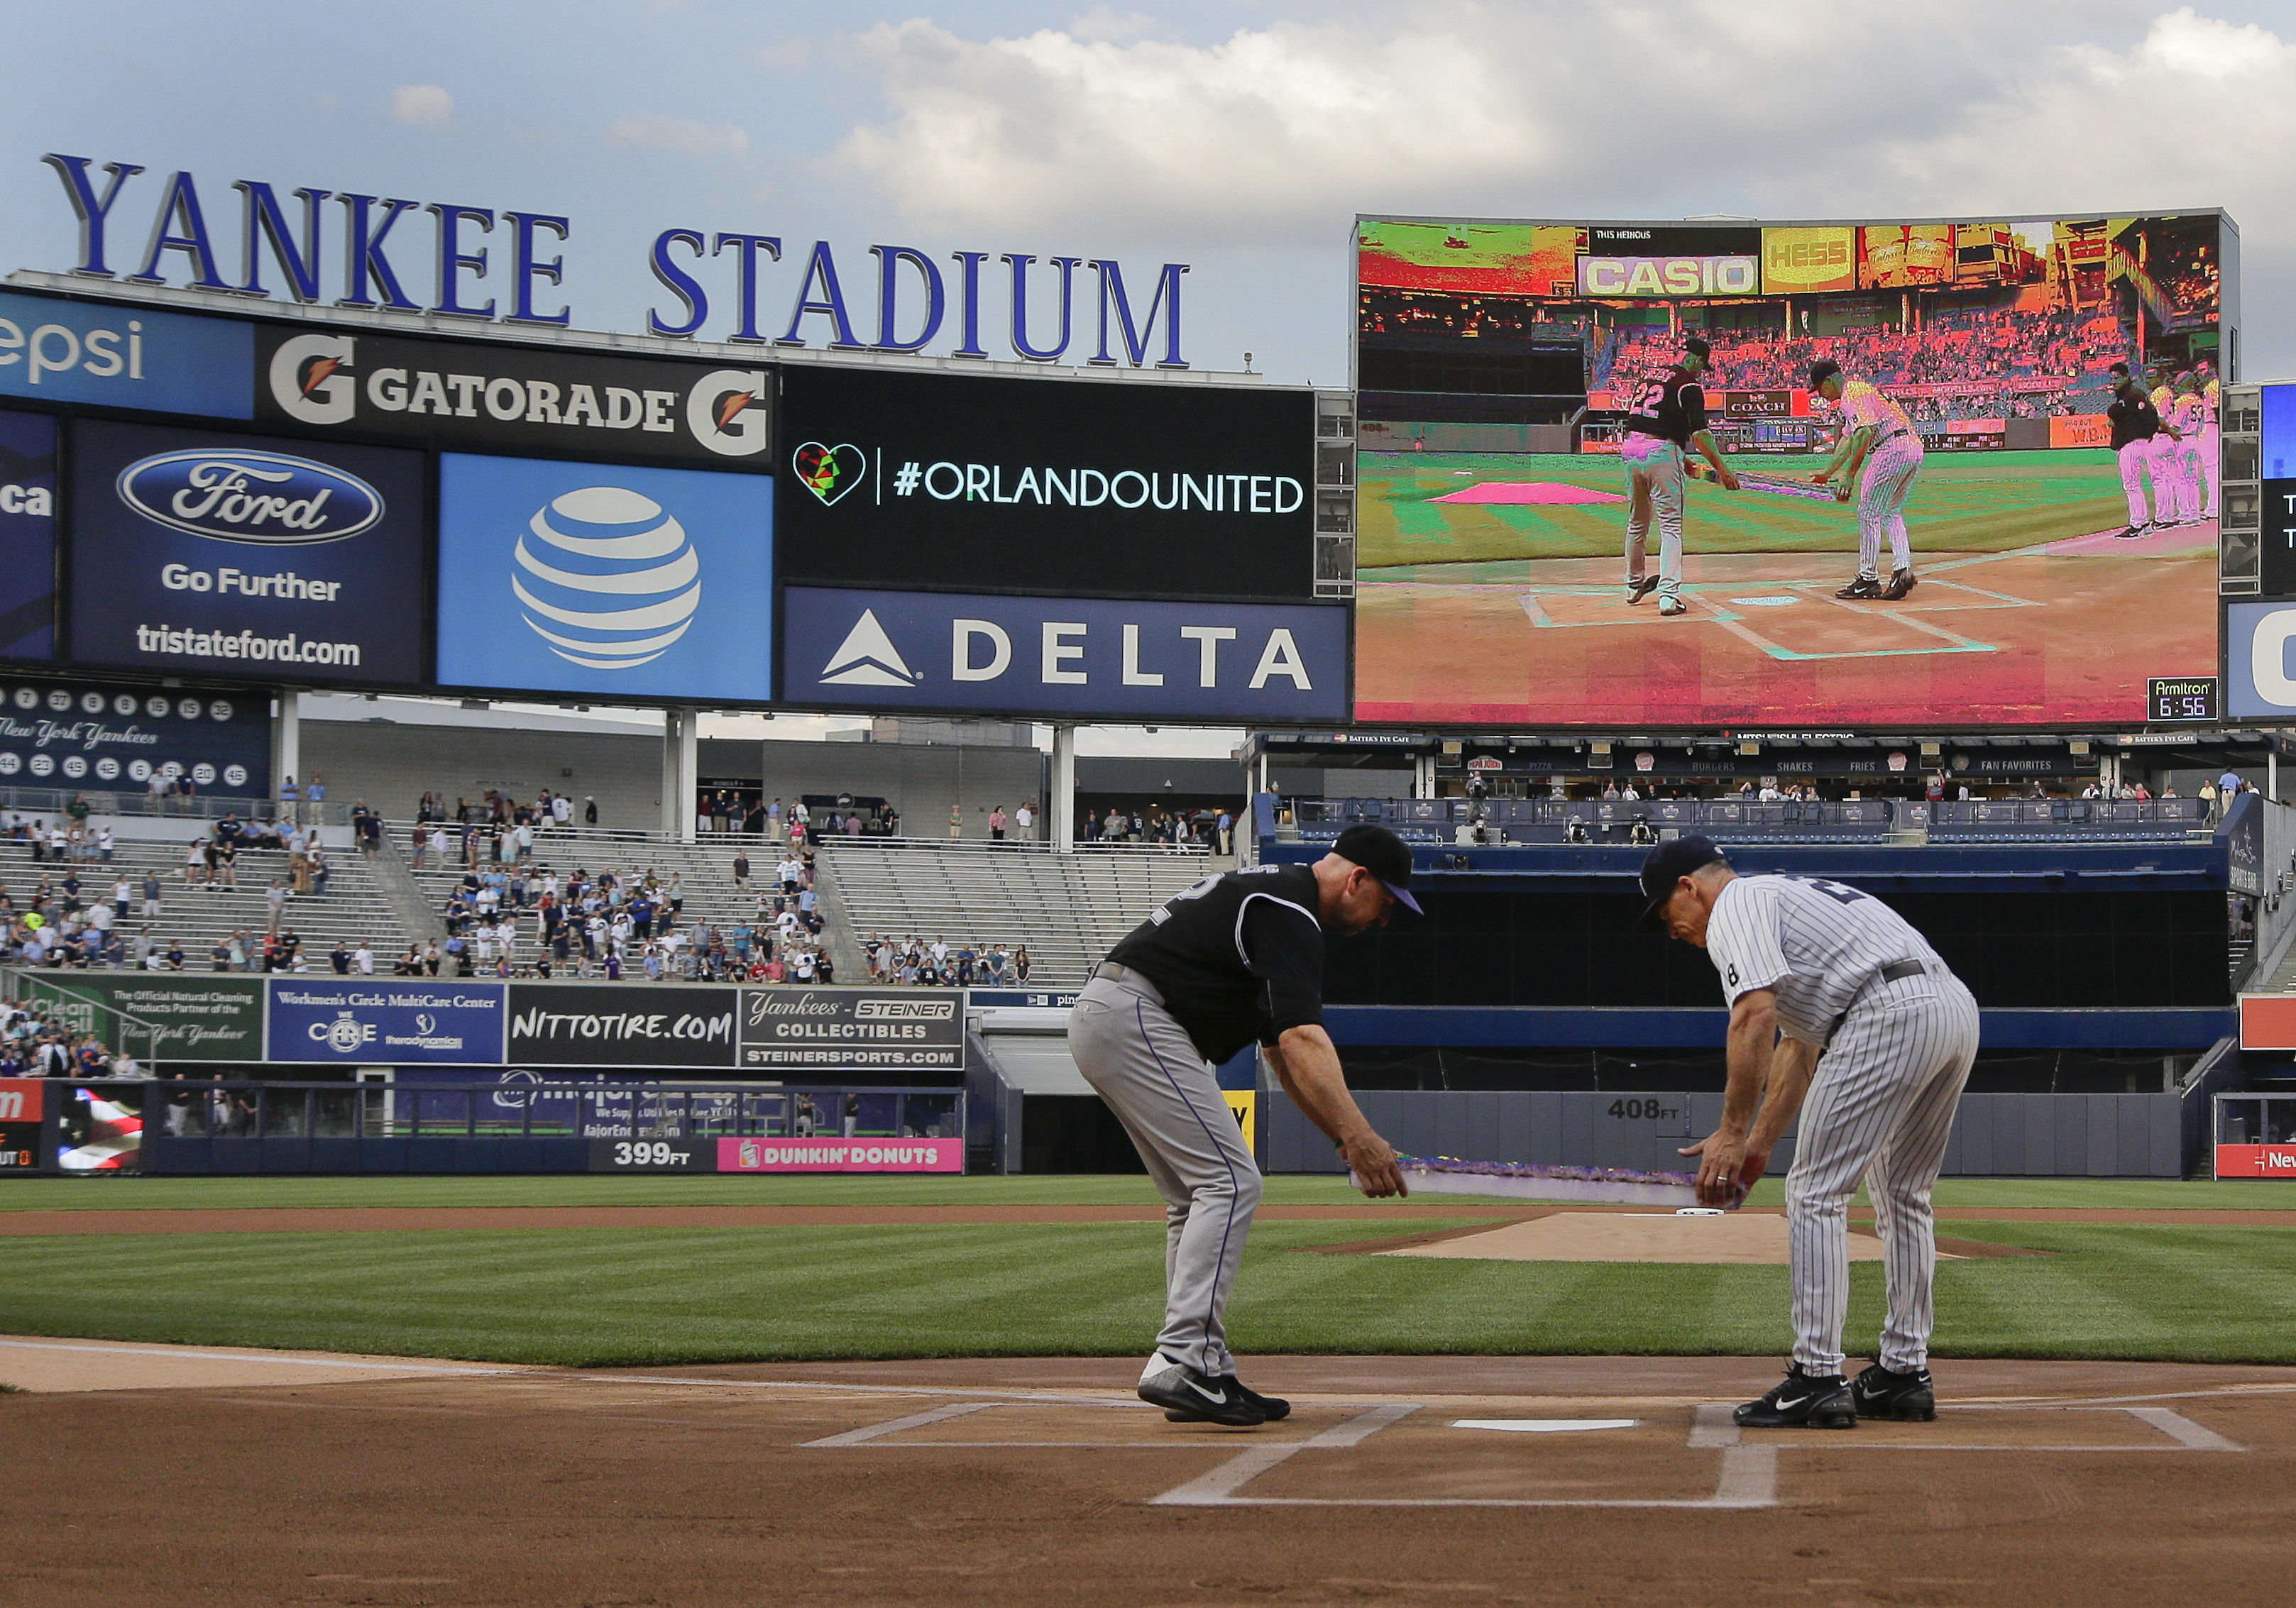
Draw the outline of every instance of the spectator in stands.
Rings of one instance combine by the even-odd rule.
[[[988,817],[991,841],[999,842],[1004,841],[1009,819],[1003,806],[1000,802],[993,808]]]
[[[1016,949],[1013,957],[1013,969],[1016,980],[1020,984],[1025,984],[1028,980],[1030,970],[1030,961],[1026,946],[1022,945]]]
[[[599,814],[594,796],[586,796],[584,812],[584,822],[586,826],[594,828],[599,825]]]
[[[322,808],[327,797],[327,790],[323,778],[315,773],[310,778],[306,789],[306,801],[312,807],[309,815],[310,825],[316,825],[324,823],[324,812]]]

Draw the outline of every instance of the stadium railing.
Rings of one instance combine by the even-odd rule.
[[[1331,841],[1349,825],[1365,822],[1386,825],[1409,842],[1431,847],[1455,844],[1460,826],[1480,823],[1490,846],[1564,842],[1575,819],[1594,841],[1623,842],[1639,819],[1659,834],[1700,832],[1720,841],[1875,842],[1914,833],[1937,842],[2015,841],[2044,837],[2177,841],[2210,831],[2210,806],[2201,799],[2136,800],[2036,800],[1929,801],[1914,800],[1410,800],[1337,798],[1292,801],[1292,825],[1278,832],[1308,841]]]

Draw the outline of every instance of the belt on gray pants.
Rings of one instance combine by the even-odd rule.
[[[1090,980],[1107,980],[1126,983],[1139,989],[1159,1003],[1162,1003],[1160,991],[1150,978],[1139,971],[1112,962],[1103,961],[1094,967]]]
[[[1851,1011],[1862,998],[1865,992],[1877,983],[1893,981],[1926,973],[1928,969],[1925,963],[1918,959],[1907,958],[1884,964],[1853,997],[1849,1005],[1833,1020],[1827,1035],[1829,1045],[1839,1033]]]

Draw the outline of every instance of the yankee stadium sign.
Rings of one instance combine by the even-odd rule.
[[[342,287],[331,305],[535,326],[570,326],[574,316],[564,297],[574,226],[569,216],[299,187],[286,200],[270,181],[234,179],[235,208],[184,169],[162,177],[137,164],[53,152],[40,159],[55,171],[79,230],[75,275],[265,298],[276,290],[304,306],[326,303],[325,281]],[[871,245],[873,267],[857,268],[850,248],[842,274],[830,242],[791,242],[786,266],[781,236],[677,226],[661,230],[647,246],[646,264],[668,297],[645,313],[647,333],[767,346],[908,353],[931,349],[947,331],[948,356],[983,359],[984,279],[1004,282],[1005,339],[1015,359],[1182,369],[1181,264],[1164,263],[1128,281],[1117,259],[1015,252],[953,251],[947,267],[914,246]],[[866,319],[857,276],[874,280],[873,327]],[[407,214],[429,214],[428,229]]]

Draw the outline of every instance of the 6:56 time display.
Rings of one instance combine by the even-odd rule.
[[[2148,704],[2146,718],[2149,723],[2214,723],[2221,718],[2220,681],[2215,676],[2176,678],[2154,677],[2148,680]]]

